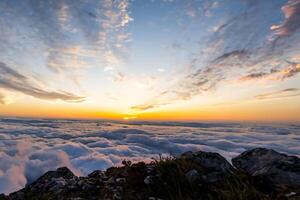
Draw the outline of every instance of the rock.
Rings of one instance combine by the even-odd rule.
[[[284,196],[288,197],[291,197],[296,195],[298,193],[292,192],[289,193]]]
[[[14,193],[12,193],[8,196],[12,199],[32,199],[33,196],[34,198],[35,199],[45,199],[47,195],[48,196],[56,197],[57,196],[61,196],[59,195],[70,188],[68,187],[74,184],[75,184],[78,177],[73,174],[67,167],[61,167],[54,171],[49,171],[47,172],[35,181],[32,183],[28,185],[23,189]]]
[[[54,190],[61,188],[62,188],[67,184],[66,180],[62,177],[57,177],[59,178],[52,178],[50,184],[52,184],[56,187],[52,187],[51,189]]]
[[[24,188],[7,196],[3,194],[0,196],[0,200],[44,200],[48,199],[77,200],[83,199],[94,200],[112,200],[131,199],[142,200],[146,199],[151,200],[173,199],[178,196],[181,199],[228,199],[228,195],[246,197],[246,199],[264,199],[268,200],[275,199],[300,199],[299,182],[299,158],[278,153],[272,150],[264,149],[255,149],[248,151],[233,159],[236,169],[220,155],[216,153],[200,152],[187,152],[183,154],[178,158],[163,159],[146,164],[142,162],[138,163],[134,163],[126,162],[127,165],[109,168],[105,171],[97,170],[85,177],[76,177],[67,167],[59,168],[55,171],[49,171],[35,181]],[[265,176],[271,179],[276,184],[285,184],[282,190],[277,190],[277,185],[271,185],[271,190],[265,190],[265,182],[257,182],[253,176]]]
[[[218,181],[222,181],[225,176],[230,176],[234,174],[234,169],[228,161],[219,154],[218,153],[206,152],[199,151],[197,152],[187,152],[181,155],[179,159],[184,159],[189,161],[197,166],[197,169],[201,167],[201,171],[198,172],[202,175],[198,178],[201,178],[202,182],[207,183],[213,183]],[[189,177],[192,179],[196,178],[196,172],[194,171],[190,173],[194,173],[195,177]]]
[[[54,178],[59,178],[61,177],[65,179],[71,179],[75,178],[75,175],[66,167],[63,167],[59,168],[55,171],[49,171],[42,176],[41,179],[45,179],[49,177]]]
[[[68,168],[64,167],[60,168],[59,168],[55,171],[49,171],[39,178],[36,181],[31,184],[32,187],[38,187],[43,186],[43,188],[50,188],[50,190],[55,190],[59,188],[63,187],[69,183],[67,182],[75,182],[75,178],[76,180],[77,178]]]
[[[116,181],[118,183],[125,183],[126,181],[126,179],[124,178],[117,178]]]
[[[116,200],[121,200],[122,198],[120,194],[117,193],[113,195],[113,199]]]
[[[252,176],[259,176],[264,177],[269,180],[272,184],[279,185],[284,185],[289,186],[300,187],[300,158],[279,153],[271,149],[261,148],[257,148],[245,152],[236,157],[232,159],[232,163],[236,168],[245,172]]]
[[[148,200],[164,200],[162,199],[153,197],[149,197]]]
[[[198,172],[194,169],[192,170],[191,170],[185,174],[186,179],[191,183],[195,183],[198,179],[199,181],[200,176]]]
[[[10,198],[4,194],[0,194],[0,200],[10,200]]]
[[[114,184],[115,182],[115,181],[114,177],[110,177],[107,181],[108,184]]]
[[[105,172],[100,170],[97,170],[88,175],[89,178],[93,178],[98,179],[102,181],[107,181],[108,179],[108,178],[105,174]]]
[[[148,176],[144,179],[144,183],[147,185],[151,184],[153,181],[152,179],[154,178],[152,176]]]
[[[192,161],[197,164],[206,169],[211,170],[216,172],[233,173],[234,169],[233,168],[228,161],[219,154],[217,153],[207,152],[200,151],[196,152],[187,152],[182,154],[180,158]]]

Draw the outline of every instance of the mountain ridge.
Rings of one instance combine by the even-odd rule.
[[[261,148],[256,148],[244,152],[232,159],[232,165],[218,153],[200,151],[194,152],[186,152],[177,157],[162,157],[149,163],[140,162],[134,163],[124,160],[121,167],[110,167],[105,171],[97,170],[85,177],[77,177],[67,167],[61,167],[54,171],[48,171],[34,182],[27,185],[22,189],[8,195],[0,194],[0,200],[43,199],[61,199],[78,200],[83,199],[94,200],[119,200],[123,199],[152,200],[178,200],[205,199],[228,200],[232,199],[249,200],[256,199],[277,200],[286,199],[295,200],[300,199],[300,158],[296,156],[291,156],[277,152],[271,149]]]

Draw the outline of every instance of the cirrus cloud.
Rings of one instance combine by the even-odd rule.
[[[6,65],[5,63],[0,63],[0,88],[11,91],[19,92],[36,98],[48,100],[57,100],[57,99],[69,102],[80,102],[84,101],[84,97],[81,97],[68,92],[57,90],[50,90],[42,86],[41,87],[42,83],[37,83],[37,82],[33,80],[33,78],[22,74]],[[4,103],[4,97],[2,97],[2,103]]]

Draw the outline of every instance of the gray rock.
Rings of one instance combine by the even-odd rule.
[[[242,170],[252,176],[262,176],[266,178],[274,184],[279,185],[296,186],[296,187],[300,186],[300,158],[295,156],[290,156],[283,154],[277,152],[271,149],[261,148],[257,148],[245,152],[236,157],[231,160],[233,164],[237,169]]]
[[[124,178],[117,178],[116,181],[118,183],[125,183],[126,181],[126,179]]]
[[[181,158],[186,159],[192,161],[197,164],[198,164],[202,167],[211,171],[226,173],[231,173],[235,170],[233,168],[228,161],[219,154],[217,153],[207,152],[199,151],[197,152],[187,152],[182,154],[181,157]]]
[[[152,183],[153,181],[153,177],[152,176],[148,176],[144,179],[144,183],[148,185]]]
[[[122,198],[120,194],[117,193],[113,195],[113,199],[116,200],[121,200]]]
[[[296,195],[298,193],[292,192],[289,193],[284,196],[288,197],[291,197]]]
[[[206,152],[199,151],[197,152],[187,152],[181,155],[180,158],[183,159],[190,161],[196,165],[202,170],[199,171],[197,167],[197,169],[200,174],[200,178],[202,182],[207,183],[213,183],[218,181],[222,181],[225,176],[230,176],[234,174],[234,169],[228,161],[219,154],[218,153]],[[195,176],[195,172],[190,172],[194,173]],[[192,178],[194,179],[196,176]]]
[[[105,172],[100,170],[97,170],[88,175],[89,178],[93,178],[98,179],[101,181],[107,181],[108,179],[108,178],[105,174]]]
[[[199,181],[200,176],[198,172],[194,169],[191,170],[185,174],[186,179],[191,183],[195,183],[198,179]]]

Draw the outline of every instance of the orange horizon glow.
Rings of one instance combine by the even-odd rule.
[[[159,109],[154,111],[150,111],[137,113],[120,113],[115,110],[111,110],[100,108],[82,108],[74,106],[58,106],[53,104],[47,105],[31,106],[33,105],[12,105],[0,106],[2,117],[25,117],[34,118],[79,119],[97,119],[120,120],[128,121],[133,120],[166,121],[235,121],[258,122],[300,122],[300,105],[297,104],[297,99],[293,101],[259,101],[261,102],[253,101],[248,101],[232,104],[195,107],[186,107],[167,109]]]

